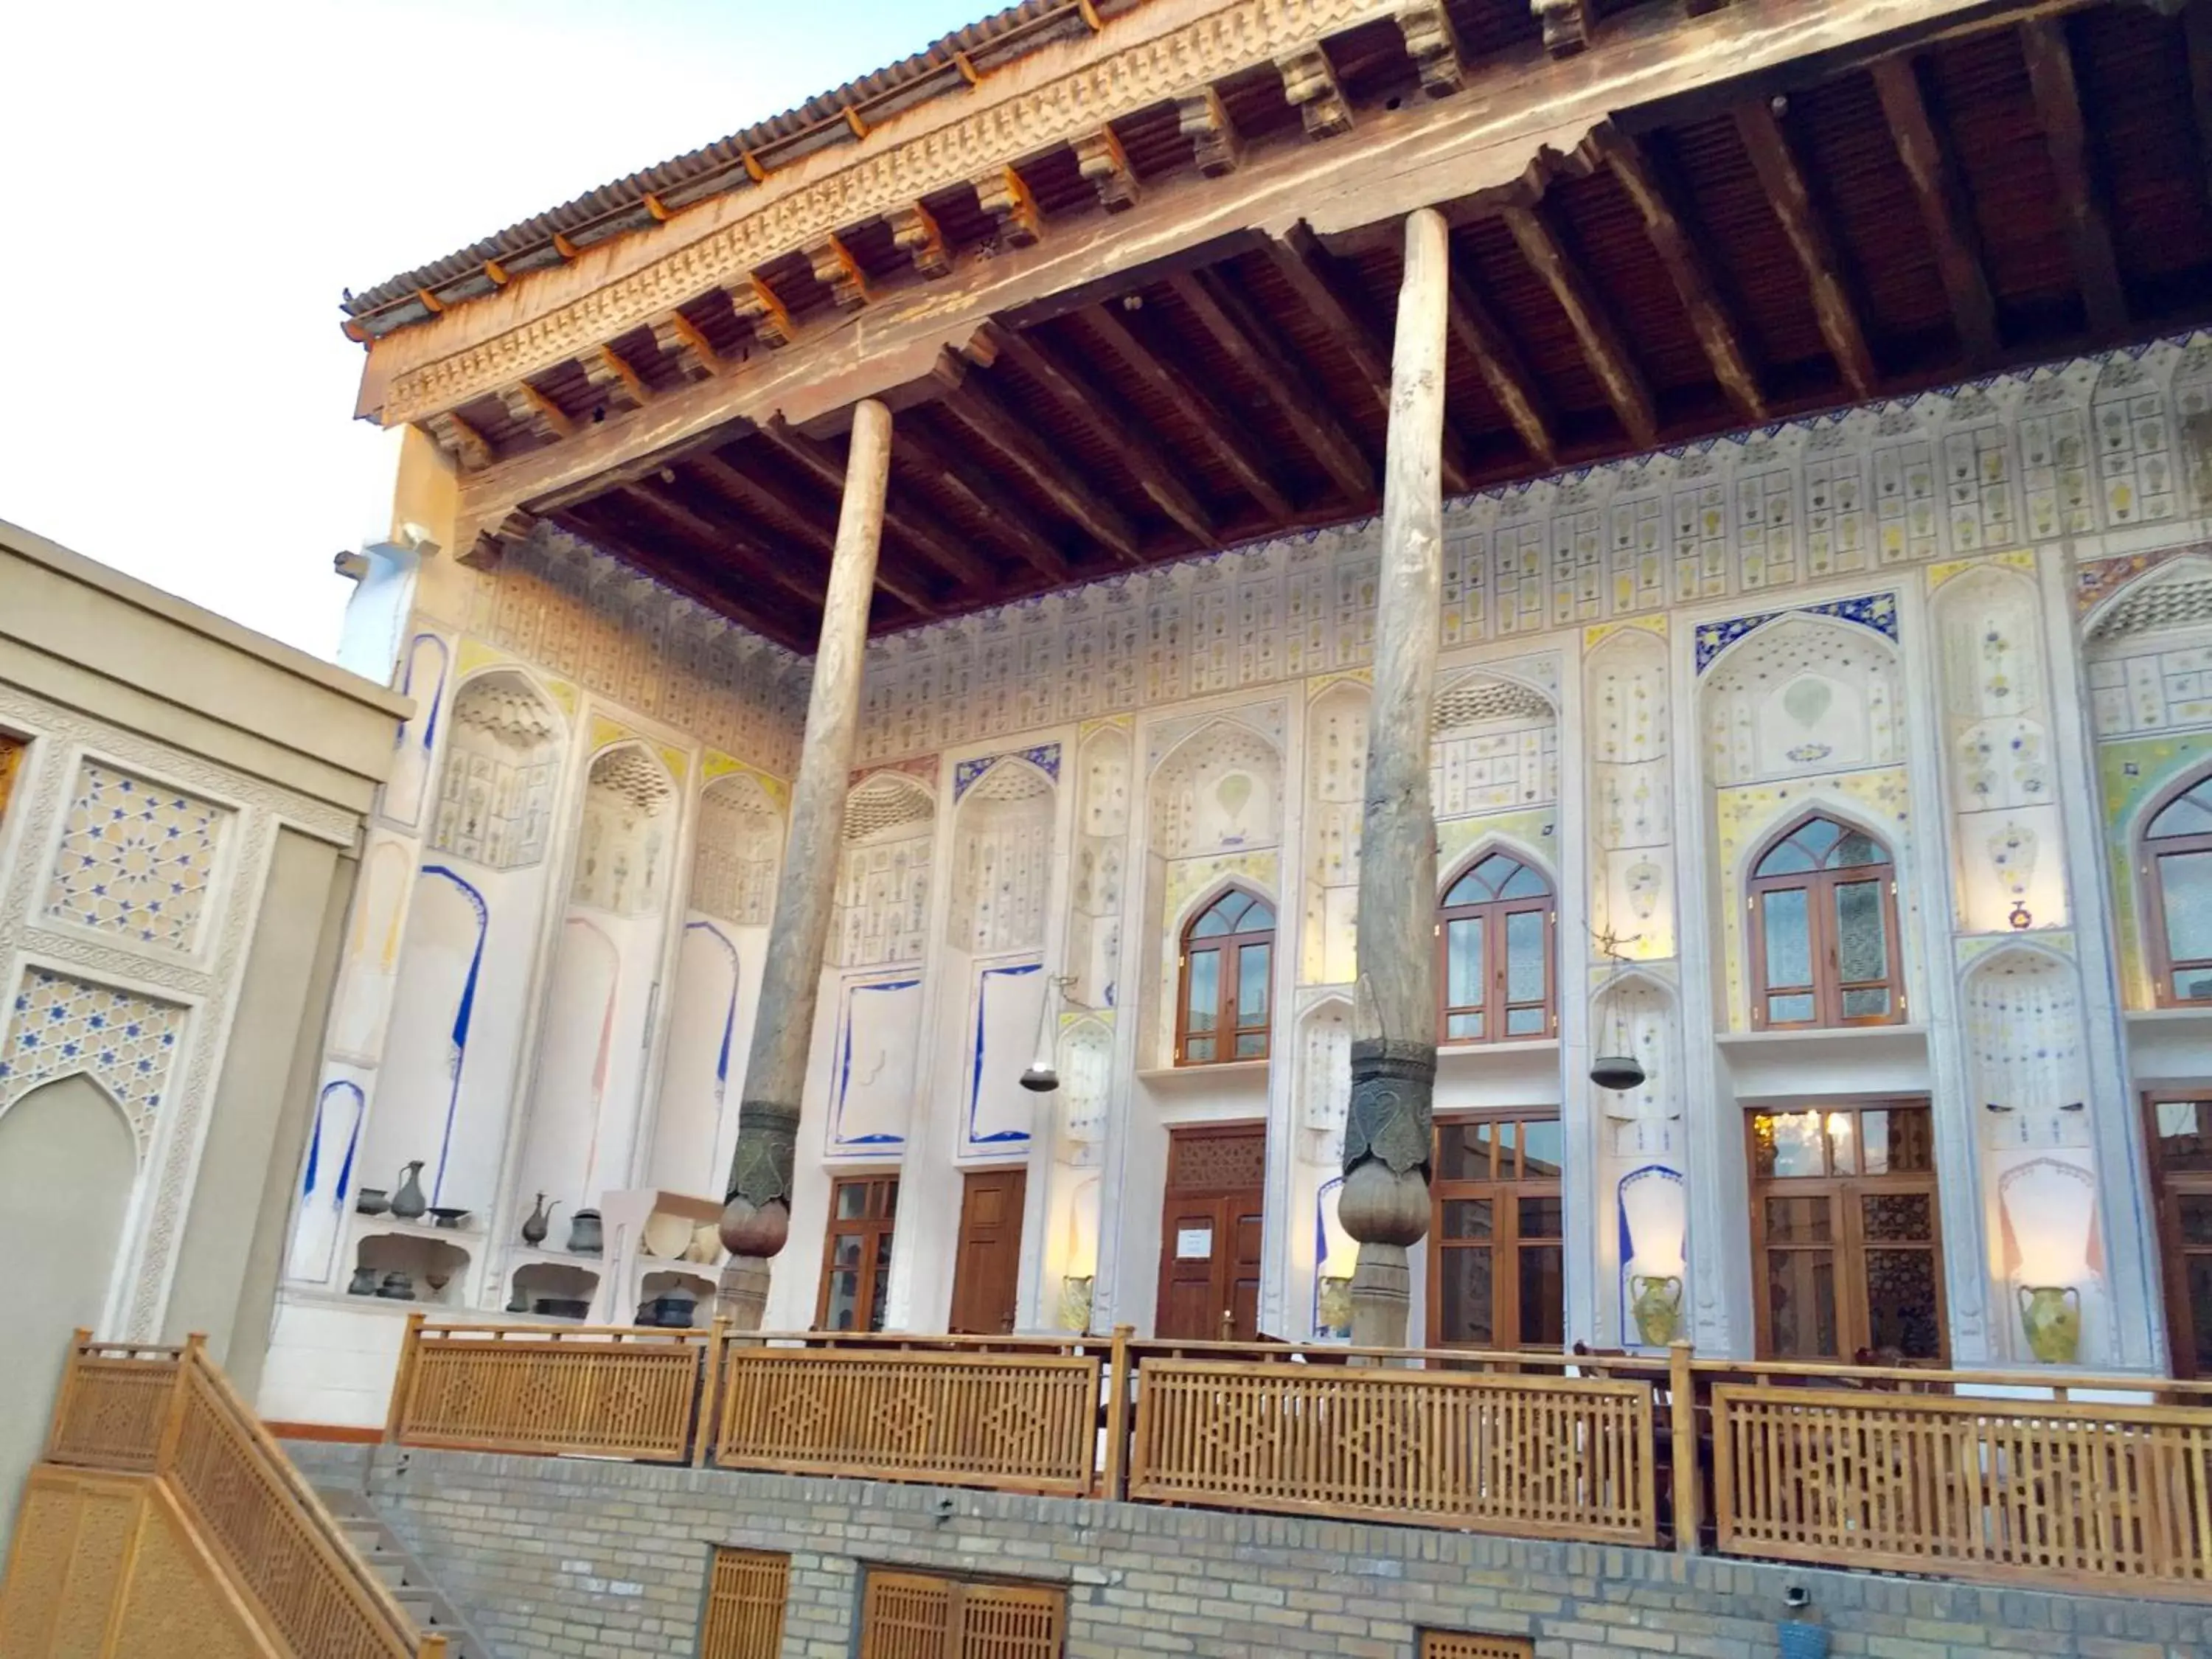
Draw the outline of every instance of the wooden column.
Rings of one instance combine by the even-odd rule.
[[[716,1313],[740,1331],[761,1328],[771,1262],[787,1243],[796,1138],[823,955],[831,915],[845,803],[858,717],[870,602],[885,511],[892,416],[884,404],[871,398],[857,404],[786,848],[744,1079],[738,1131],[720,1227],[721,1242],[731,1255],[721,1273]]]
[[[1442,455],[1449,260],[1447,227],[1439,213],[1425,208],[1409,215],[1392,363],[1376,631],[1357,921],[1358,985],[1340,1220],[1359,1247],[1351,1291],[1355,1345],[1401,1347],[1407,1340],[1408,1310],[1407,1249],[1425,1236],[1430,1219],[1431,1110],[1436,1068],[1437,1005],[1435,983],[1436,830],[1430,788],[1431,729],[1440,629]]]

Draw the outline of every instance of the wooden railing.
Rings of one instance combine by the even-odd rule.
[[[45,1455],[48,1462],[75,1467],[143,1473],[154,1469],[165,1420],[171,1407],[183,1350],[173,1346],[92,1344],[88,1332],[77,1334],[57,1400]]]
[[[153,1483],[168,1499],[272,1650],[312,1659],[442,1659],[447,1644],[441,1634],[419,1634],[387,1587],[368,1569],[309,1486],[192,1337],[179,1349],[94,1345],[82,1330],[73,1343],[48,1440],[47,1464],[122,1473]],[[105,1608],[76,1611],[76,1615],[105,1617]],[[84,1632],[98,1651],[100,1631]]]
[[[1099,1354],[1073,1352],[1060,1343],[1000,1343],[937,1352],[896,1346],[794,1346],[730,1340],[722,1355],[723,1382],[714,1460],[720,1467],[914,1480],[1066,1495],[1086,1495],[1093,1489],[1103,1369]]]
[[[691,1456],[710,1345],[706,1334],[625,1328],[425,1326],[419,1312],[410,1318],[396,1382],[388,1432],[404,1444],[545,1455],[573,1454],[648,1462],[684,1462]]]
[[[1539,1537],[1656,1544],[1653,1391],[1649,1382],[1409,1368],[1401,1364],[1319,1364],[1282,1358],[1254,1364],[1246,1350],[1234,1355],[1166,1358],[1139,1355],[1136,1376],[1135,1438],[1127,1492],[1133,1498],[1235,1509],[1346,1516]],[[1431,1354],[1420,1358],[1464,1365],[1511,1357]]]
[[[2202,1406],[2121,1405],[1722,1383],[1711,1392],[1716,1541],[1729,1553],[1971,1577],[2200,1597],[2212,1593],[2212,1413]]]
[[[412,1321],[394,1397],[391,1435],[406,1444],[615,1456],[1271,1512],[1328,1516],[1529,1536],[1635,1544],[1974,1578],[2212,1599],[2212,1385],[2048,1372],[1963,1372],[1701,1360],[1680,1343],[1668,1356],[1352,1350],[1333,1345],[1246,1345],[1081,1340],[474,1327],[427,1328]],[[2141,1402],[2083,1401],[2094,1391]]]

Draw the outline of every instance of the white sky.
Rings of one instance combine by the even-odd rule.
[[[364,289],[617,177],[695,148],[908,53],[996,7],[995,0],[0,0],[0,516],[290,643],[330,657],[349,585],[331,573],[331,556],[384,528],[393,439],[350,418],[362,351],[339,333],[341,289]]]

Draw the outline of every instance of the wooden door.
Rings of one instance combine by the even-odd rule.
[[[1163,1213],[1160,1285],[1156,1332],[1162,1339],[1255,1340],[1266,1153],[1264,1125],[1199,1126],[1170,1130],[1168,1180]]]
[[[875,1568],[866,1574],[860,1649],[860,1659],[1058,1659],[1064,1648],[1066,1620],[1066,1592],[1057,1588],[963,1581],[913,1572]]]
[[[1519,1116],[1499,1115],[1449,1119],[1436,1125],[1429,1253],[1427,1331],[1431,1346],[1504,1350],[1559,1348],[1565,1342],[1564,1219],[1560,1184],[1563,1134],[1555,1112]]]
[[[896,1176],[861,1176],[836,1181],[833,1187],[815,1328],[832,1331],[878,1331],[883,1329],[899,1184]]]
[[[950,1326],[953,1334],[996,1335],[1012,1332],[1015,1323],[1026,1171],[1022,1167],[971,1170],[965,1172]]]
[[[2174,1376],[2183,1378],[2212,1377],[2212,1100],[2153,1097],[2149,1102],[2148,1143],[2161,1239],[2168,1331]]]

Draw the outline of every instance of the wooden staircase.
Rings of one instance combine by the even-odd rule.
[[[380,1515],[363,1493],[347,1488],[320,1485],[315,1492],[356,1552],[423,1633],[443,1635],[448,1659],[497,1659],[492,1649],[472,1628],[457,1607],[446,1596],[418,1559]]]

